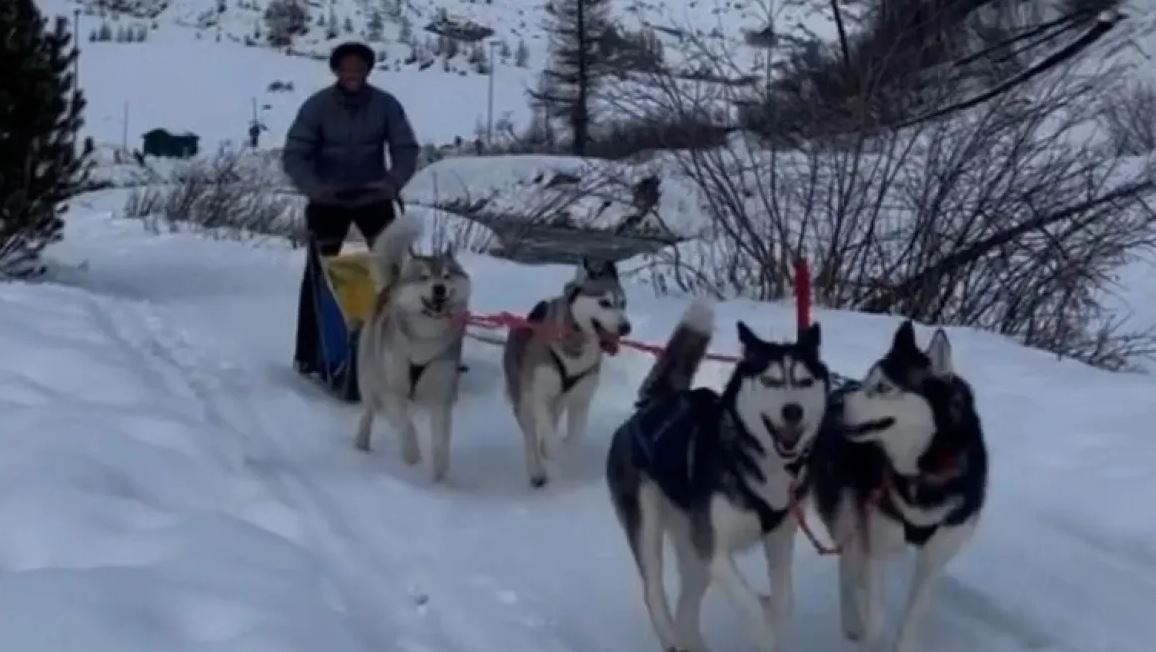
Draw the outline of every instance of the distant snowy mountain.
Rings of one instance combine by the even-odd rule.
[[[382,53],[383,63],[427,68],[440,35],[454,36],[465,42],[494,43],[500,64],[540,68],[545,61],[548,45],[543,25],[548,13],[542,0],[436,0],[428,3],[411,0],[127,0],[45,0],[41,5],[81,10],[88,27],[85,37],[102,34],[114,41],[122,28],[146,27],[152,31],[174,26],[204,39],[242,43],[256,47],[270,47],[306,56],[322,56],[340,41],[353,38],[369,41]],[[677,61],[686,37],[713,39],[746,61],[754,72],[762,68],[756,60],[760,48],[750,45],[745,34],[764,31],[771,22],[769,12],[760,1],[743,0],[647,2],[643,0],[624,0],[613,3],[614,19],[629,30],[652,29]],[[834,35],[828,3],[810,0],[781,3],[772,11],[776,33],[811,33],[826,38]],[[287,1],[297,4],[304,13],[303,24],[288,44],[270,43],[268,13]],[[467,71],[471,48],[462,48],[454,67]]]

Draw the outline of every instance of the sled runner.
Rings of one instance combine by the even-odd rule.
[[[305,276],[306,294],[301,295],[312,307],[302,305],[299,315],[298,330],[307,341],[298,347],[298,367],[314,373],[326,388],[345,401],[356,402],[360,400],[357,379],[357,346],[361,325],[372,310],[376,298],[375,285],[370,270],[370,254],[366,251],[345,253],[335,256],[322,256],[315,240],[308,243]],[[303,328],[302,321],[312,317],[315,328]]]

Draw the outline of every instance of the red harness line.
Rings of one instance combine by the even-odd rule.
[[[490,314],[467,313],[458,318],[467,325],[489,330],[508,329],[528,329],[543,333],[552,338],[560,339],[571,333],[567,329],[540,322],[532,322],[521,316],[505,311]],[[656,356],[665,351],[663,346],[630,339],[620,339],[619,345]],[[738,362],[739,358],[731,355],[716,353],[708,353],[705,359],[722,362]],[[482,336],[474,338],[484,342],[501,343],[501,341]]]
[[[507,311],[485,314],[466,312],[456,316],[455,321],[486,330],[511,329],[531,329],[555,339],[565,337],[569,332],[566,328],[530,321],[523,317]],[[797,327],[800,334],[810,323],[811,291],[809,270],[805,260],[800,258],[794,261]],[[788,508],[799,524],[800,528],[820,555],[841,554],[841,545],[829,546],[820,541],[809,524],[804,508],[796,496],[795,488],[792,483]],[[635,340],[621,339],[619,345],[656,356],[665,351],[663,346]],[[717,353],[707,353],[706,360],[735,363],[741,360],[736,356]],[[483,342],[500,345],[505,341],[496,337],[470,333],[471,337]]]

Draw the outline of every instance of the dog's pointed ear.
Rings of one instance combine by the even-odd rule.
[[[583,279],[595,279],[608,277],[617,279],[617,271],[614,262],[598,260],[593,260],[584,256],[582,260],[581,268],[584,275]]]
[[[443,254],[445,258],[451,259],[455,259],[457,254],[457,247],[456,242],[450,241],[446,243],[443,249]]]
[[[899,327],[894,336],[891,349],[891,353],[910,353],[919,351],[916,340],[913,324],[911,320],[905,320]]]
[[[411,258],[417,257],[416,245],[410,245],[407,249],[408,256]]]
[[[951,345],[944,329],[938,328],[933,336],[925,353],[930,361],[932,374],[937,377],[944,378],[952,376],[953,369]]]
[[[584,255],[575,269],[575,273],[572,282],[577,283],[583,282],[592,276],[590,269],[590,260]]]
[[[736,324],[738,337],[742,350],[743,357],[747,357],[751,350],[763,342],[742,320],[738,320]]]
[[[799,338],[798,344],[806,350],[814,353],[817,357],[819,353],[821,345],[821,330],[820,325],[816,322],[803,330]]]

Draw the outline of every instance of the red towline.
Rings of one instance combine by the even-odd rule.
[[[465,313],[462,319],[469,325],[490,330],[505,329],[527,329],[548,333],[549,338],[564,338],[567,334],[565,329],[537,322],[532,322],[523,317],[507,311],[502,311],[494,314]],[[810,323],[811,295],[811,282],[809,268],[805,260],[798,258],[794,264],[797,331],[801,333]],[[622,339],[620,345],[656,356],[662,353],[666,347],[638,340]],[[717,353],[708,353],[705,358],[712,361],[738,363],[740,358],[733,355]]]
[[[507,311],[491,314],[465,313],[459,318],[468,325],[489,330],[508,329],[529,329],[547,333],[550,338],[562,338],[568,334],[565,328],[539,322],[532,322],[523,317]],[[794,262],[796,311],[797,327],[799,334],[810,325],[811,283],[809,267],[801,257]],[[802,531],[819,555],[837,555],[842,552],[840,544],[825,545],[811,528],[802,505],[797,500],[793,484],[790,493],[791,498],[788,508],[796,518]],[[663,346],[635,340],[621,339],[620,345],[656,356],[665,351]],[[741,359],[729,354],[707,353],[706,360],[737,363]],[[483,340],[500,345],[499,341],[487,339]]]
[[[490,314],[466,313],[464,321],[469,325],[490,330],[505,328],[512,329],[528,329],[548,334],[549,337],[558,338],[564,337],[569,333],[566,329],[543,323],[530,321],[525,318],[506,311]],[[657,356],[663,352],[665,347],[641,341],[629,339],[620,339],[619,345]],[[706,357],[711,360],[726,362],[738,362],[739,358],[731,355],[708,353]]]

